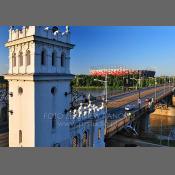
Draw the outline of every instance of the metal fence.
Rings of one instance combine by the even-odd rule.
[[[0,133],[8,132],[8,82],[6,80],[5,81],[1,75],[0,78]]]

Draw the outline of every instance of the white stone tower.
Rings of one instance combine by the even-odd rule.
[[[71,142],[69,138],[69,129],[63,124],[65,120],[64,112],[70,108],[70,95],[66,96],[65,92],[70,93],[70,83],[74,76],[70,72],[70,50],[75,46],[70,43],[70,34],[69,27],[66,27],[65,33],[61,33],[57,27],[23,26],[22,30],[16,29],[12,26],[9,31],[9,41],[5,44],[9,49],[9,72],[5,77],[9,82],[9,92],[13,95],[9,97],[9,147],[35,147],[39,146],[49,147],[58,144],[58,146],[69,146]],[[58,117],[60,121],[57,121]],[[62,121],[61,124],[58,122]]]

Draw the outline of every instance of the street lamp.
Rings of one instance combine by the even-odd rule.
[[[165,92],[166,88],[166,77],[164,77],[164,96],[166,92],[166,90]]]
[[[171,88],[171,80],[169,76],[169,92]]]
[[[139,89],[139,97],[138,98],[139,108],[140,110],[141,101],[140,97],[141,99],[140,87],[141,83],[141,79],[139,75],[139,79],[134,78],[130,78],[133,80],[138,81],[139,86],[138,91]]]
[[[152,78],[154,77],[149,77],[147,78],[154,79],[155,92],[154,99],[156,103],[157,95],[157,81],[156,77]]]
[[[107,100],[108,102],[107,98],[108,100],[108,95],[107,82],[107,73],[105,76],[105,81],[97,79],[94,79],[94,81],[98,81],[104,83],[105,85],[105,95],[106,109],[106,115],[107,113]]]
[[[106,126],[107,120],[107,105],[108,93],[107,84],[108,86],[107,82],[108,84],[107,79],[107,73],[105,76],[105,81],[97,79],[94,79],[94,81],[98,81],[104,83],[105,85],[105,92],[106,100],[105,101],[106,103],[105,108],[106,106],[106,111],[105,124],[105,132],[103,133],[106,133],[106,128],[107,124]]]
[[[155,76],[155,103],[157,99],[157,81]]]

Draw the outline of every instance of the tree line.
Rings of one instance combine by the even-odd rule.
[[[139,77],[139,75],[135,75],[119,76],[120,77],[110,75],[107,77],[108,83],[108,87],[119,89],[127,88],[134,89],[140,87],[140,88],[152,86],[156,85],[160,85],[166,83],[173,83],[174,81],[174,77],[168,77],[162,76],[154,78],[155,77]],[[97,81],[97,80],[101,80],[104,81],[105,79],[105,77],[100,76],[82,75],[76,75],[72,82],[72,86],[76,88],[102,88],[104,87],[104,83],[102,82]]]
[[[1,76],[0,77],[0,89],[4,89],[8,87],[8,81],[3,78],[5,77]]]

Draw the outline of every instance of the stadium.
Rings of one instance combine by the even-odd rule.
[[[93,67],[92,69],[91,67],[90,74],[92,76],[104,76],[108,75],[120,77],[118,76],[138,75],[140,75],[142,77],[154,77],[156,72],[152,69],[138,70],[140,69],[130,69],[121,67],[107,68]]]

